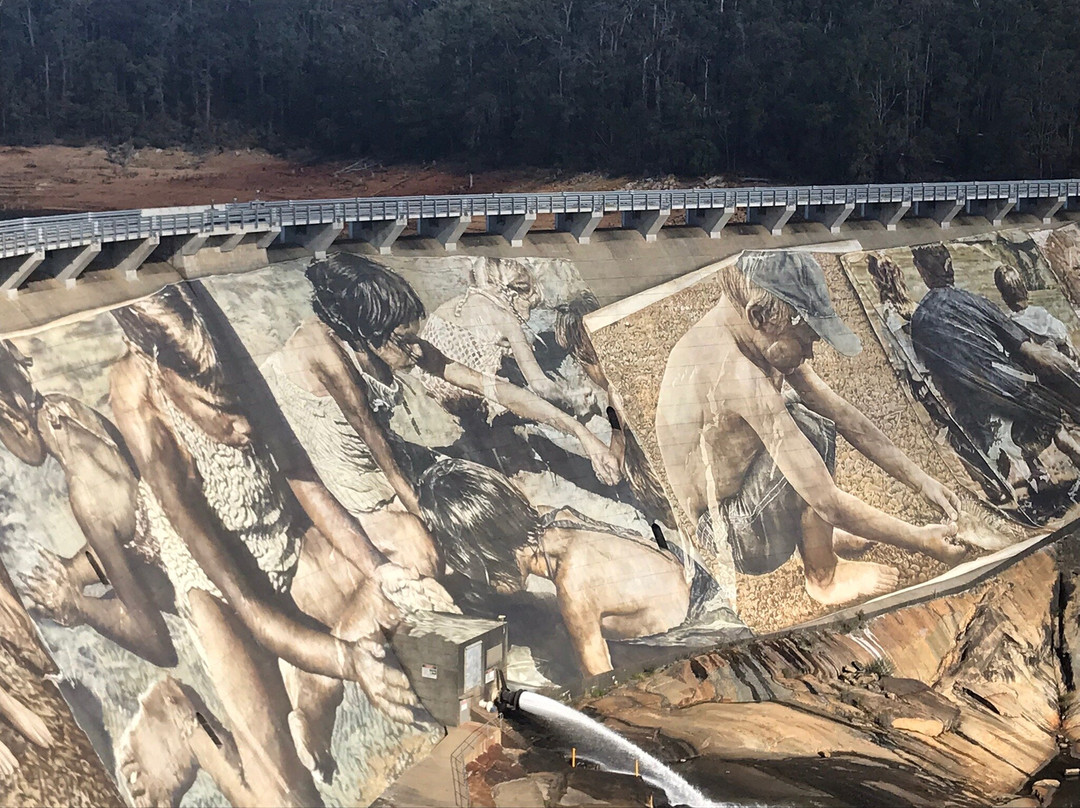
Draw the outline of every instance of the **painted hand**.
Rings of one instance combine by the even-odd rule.
[[[585,388],[573,388],[562,390],[557,387],[559,398],[554,400],[558,403],[564,403],[573,413],[577,417],[582,417],[593,411],[596,406],[596,396],[592,390]]]
[[[79,602],[82,596],[81,589],[74,580],[68,564],[64,559],[48,550],[40,550],[41,562],[25,578],[25,594],[31,605],[31,610],[39,613],[63,626],[70,627],[77,625],[81,622],[81,612]]]
[[[968,548],[957,538],[958,532],[958,525],[954,521],[949,523],[929,524],[919,528],[919,543],[921,552],[949,566],[953,566],[961,561],[967,556]]]
[[[414,723],[416,718],[413,710],[419,703],[405,675],[397,666],[392,654],[388,660],[385,645],[377,639],[361,639],[352,645],[349,661],[350,679],[357,682],[376,708],[392,719],[404,723]]]
[[[943,513],[949,522],[954,522],[959,516],[962,510],[960,499],[954,492],[933,478],[927,477],[923,482],[919,490],[924,499]]]
[[[599,480],[607,485],[614,485],[618,483],[621,477],[621,471],[618,461],[608,446],[588,432],[588,438],[582,437],[583,446],[592,464],[594,472]]]
[[[388,630],[395,628],[405,614],[422,611],[461,612],[444,588],[433,578],[421,577],[413,571],[391,563],[378,566],[368,584],[372,599],[372,615],[381,627]]]
[[[1044,349],[1040,357],[1042,365],[1052,372],[1070,376],[1074,375],[1077,369],[1074,363],[1072,362],[1061,352],[1046,348],[1043,345]]]

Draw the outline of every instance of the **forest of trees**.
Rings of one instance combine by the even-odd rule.
[[[0,143],[101,142],[142,145],[253,146],[348,158],[371,156],[387,161],[456,160],[475,167],[534,166],[700,175],[732,173],[803,182],[1074,176],[1080,165],[1080,5],[1074,0],[0,0]]]

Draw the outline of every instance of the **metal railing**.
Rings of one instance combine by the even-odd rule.
[[[469,216],[507,216],[524,214],[599,213],[652,210],[674,211],[725,208],[762,208],[793,205],[870,204],[971,201],[1000,199],[1021,202],[1034,199],[1080,197],[1080,179],[995,182],[935,183],[726,188],[654,191],[612,191],[357,198],[301,201],[232,203],[223,205],[50,216],[0,221],[0,258],[101,243],[158,237],[264,231],[296,226]]]
[[[455,803],[458,808],[469,808],[471,801],[467,767],[469,762],[475,759],[477,748],[486,745],[491,737],[491,727],[495,722],[490,721],[479,726],[461,743],[452,751],[450,759]],[[501,715],[497,723],[501,730]]]

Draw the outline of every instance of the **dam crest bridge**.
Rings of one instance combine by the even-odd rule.
[[[134,280],[140,266],[154,256],[175,266],[181,273],[195,268],[206,250],[225,255],[246,244],[262,251],[274,244],[297,246],[320,258],[342,237],[369,243],[380,254],[390,254],[397,239],[412,225],[418,237],[435,239],[446,251],[454,251],[473,220],[483,218],[484,232],[503,237],[512,247],[520,247],[540,216],[585,245],[606,216],[617,215],[614,226],[640,233],[645,242],[652,242],[673,216],[716,240],[741,210],[739,221],[762,226],[768,236],[780,236],[793,216],[821,224],[835,235],[849,218],[877,221],[890,231],[906,216],[929,218],[945,231],[959,213],[985,217],[991,226],[1000,227],[1009,213],[1024,213],[1050,225],[1057,213],[1080,208],[1080,179],[1054,180],[721,188],[653,191],[641,190],[354,198],[295,201],[251,202],[35,217],[0,221],[0,292],[12,299],[33,280],[52,278],[71,288],[88,269],[111,268]]]

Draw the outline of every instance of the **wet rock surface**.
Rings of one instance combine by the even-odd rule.
[[[770,636],[701,655],[587,701],[583,707],[612,728],[673,765],[717,800],[757,800],[772,805],[986,805],[1021,798],[1057,805],[1048,782],[1036,788],[1033,778],[1059,753],[1059,702],[1074,704],[1059,664],[1059,636],[1073,638],[1073,648],[1080,652],[1080,612],[1059,582],[1071,558],[1080,577],[1080,543],[1069,539],[1066,545],[1038,552],[969,591],[901,609],[856,625]],[[1075,617],[1067,632],[1059,627],[1058,613]],[[1041,780],[1062,779],[1043,772]]]
[[[557,740],[535,734],[532,728],[524,727],[525,737],[512,730],[504,734],[504,746],[496,746],[468,766],[470,805],[479,808],[549,808],[553,806],[642,806],[651,804],[658,807],[668,804],[663,792],[652,787],[640,778],[630,775],[602,771],[583,761],[573,766],[569,752],[545,745],[553,741],[559,747]],[[515,747],[519,743],[528,748]]]

